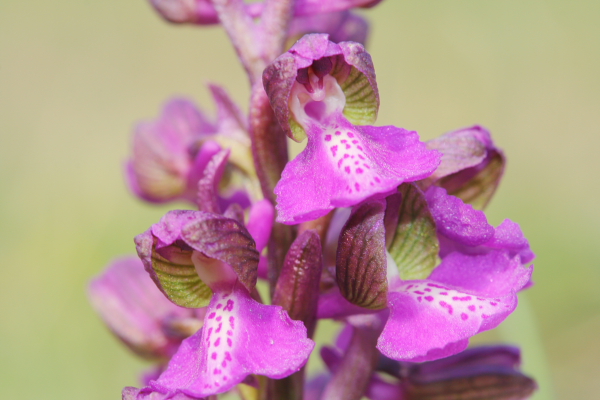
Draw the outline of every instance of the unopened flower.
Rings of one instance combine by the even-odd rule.
[[[143,122],[138,125],[134,134],[132,155],[126,166],[126,173],[131,190],[138,196],[147,201],[159,203],[182,199],[196,204],[199,179],[203,176],[204,170],[212,157],[223,148],[231,149],[231,165],[235,170],[252,177],[252,164],[245,120],[238,108],[220,87],[211,84],[210,88],[216,103],[218,117],[216,123],[211,122],[187,99],[173,99],[165,105],[160,117],[156,121]]]
[[[152,281],[139,258],[134,256],[117,259],[100,275],[90,282],[88,292],[92,305],[113,333],[137,354],[145,358],[160,362],[166,362],[175,354],[182,340],[196,332],[202,325],[203,309],[189,309],[178,306],[167,300]]]
[[[429,150],[420,140],[417,133],[393,126],[377,127],[367,125],[375,121],[379,104],[379,97],[371,58],[362,45],[352,42],[332,43],[325,34],[311,34],[303,37],[286,53],[276,59],[263,73],[263,82],[272,106],[281,126],[292,139],[299,141],[308,136],[307,148],[286,166],[276,187],[278,220],[289,225],[314,219],[324,215],[336,207],[350,207],[374,196],[381,197],[397,188],[401,183],[422,179],[434,171],[439,162],[438,152]]]

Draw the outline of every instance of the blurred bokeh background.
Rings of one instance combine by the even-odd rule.
[[[119,399],[122,386],[137,384],[137,374],[144,366],[110,335],[87,303],[85,286],[113,257],[134,252],[132,238],[160,218],[167,208],[144,205],[129,195],[122,177],[122,166],[129,149],[131,128],[136,120],[155,117],[163,101],[173,94],[186,94],[211,113],[213,109],[204,83],[221,82],[245,108],[248,94],[246,79],[221,28],[174,27],[163,22],[144,1],[0,0],[0,253],[3,259],[0,280],[0,395],[1,399]],[[507,173],[487,212],[494,225],[508,217],[520,223],[537,255],[534,287],[520,296],[521,306],[499,329],[476,338],[475,342],[500,341],[522,345],[526,372],[537,378],[542,386],[535,399],[597,399],[600,391],[600,249],[598,243],[600,228],[600,155],[600,2],[596,0],[419,0],[386,0],[378,7],[364,13],[373,24],[369,47],[375,63],[382,100],[378,125],[392,124],[419,131],[425,140],[475,122],[488,127],[509,158]]]

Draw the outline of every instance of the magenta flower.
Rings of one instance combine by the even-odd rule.
[[[211,0],[149,0],[151,4],[160,15],[168,21],[174,23],[188,23],[202,25],[219,24],[219,18]],[[351,8],[360,7],[366,8],[375,6],[382,0],[330,0],[326,1],[308,0],[299,0],[295,2],[294,16],[309,16],[338,11],[346,10]],[[254,18],[258,17],[262,14],[264,5],[263,2],[256,2],[244,5],[244,12],[250,17]]]
[[[385,355],[393,359],[408,361],[427,361],[449,356],[466,349],[470,337],[480,332],[494,328],[514,310],[517,304],[517,292],[529,286],[533,268],[523,268],[534,256],[518,225],[506,219],[497,229],[488,224],[484,214],[437,187],[431,187],[425,195],[414,186],[409,190],[401,191],[404,204],[396,204],[379,200],[356,207],[343,229],[339,241],[336,264],[338,285],[346,301],[332,292],[323,297],[319,311],[320,317],[343,316],[383,309],[389,309],[389,316],[377,343],[377,348]],[[417,272],[420,266],[427,262],[428,252],[438,247],[442,262],[427,276]],[[395,207],[402,210],[396,224],[384,220],[392,214]],[[387,246],[392,255],[386,251],[386,238],[391,230],[395,236]],[[436,230],[428,230],[423,227],[427,223]],[[410,236],[403,236],[406,231],[411,232]],[[406,221],[407,214],[413,219]],[[360,279],[352,278],[358,274]]]
[[[203,310],[197,309],[187,309],[176,305],[166,299],[149,277],[138,257],[131,256],[118,259],[111,263],[101,275],[93,279],[89,284],[88,293],[92,305],[113,333],[134,352],[142,357],[161,362],[167,361],[177,350],[183,339],[194,333],[202,326]]]
[[[303,36],[289,51],[275,60],[264,72],[263,81],[279,123],[289,136],[298,141],[308,136],[307,148],[286,166],[276,187],[278,221],[290,224],[316,219],[337,207],[349,207],[375,196],[381,197],[395,190],[401,183],[422,179],[432,173],[439,163],[439,154],[426,148],[416,133],[392,126],[378,127],[366,125],[375,121],[379,102],[374,69],[369,55],[361,44],[349,42],[332,43],[324,33]]]
[[[147,231],[136,238],[138,253],[151,277],[167,297],[177,304],[195,308],[208,303],[203,328],[194,335],[184,341],[163,374],[145,388],[133,393],[141,399],[153,392],[157,398],[181,395],[199,398],[227,391],[251,374],[258,374],[280,379],[299,370],[305,363],[314,345],[301,322],[291,320],[282,307],[264,305],[253,299],[251,294],[255,289],[258,255],[254,241],[242,223],[235,219],[200,211],[171,211]]]
[[[249,141],[243,115],[223,90],[211,84],[210,88],[217,106],[218,122],[214,125],[187,99],[173,99],[166,104],[159,119],[155,121],[143,122],[137,126],[133,140],[132,156],[126,167],[126,174],[130,188],[139,197],[147,201],[158,203],[181,199],[196,203],[199,179],[203,176],[204,170],[214,155],[223,147],[232,149],[232,163],[238,171],[248,172],[252,170],[249,148]]]

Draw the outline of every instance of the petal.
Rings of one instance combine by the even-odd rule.
[[[535,255],[530,248],[529,243],[518,224],[506,218],[496,229],[493,238],[483,246],[491,248],[508,250],[512,256],[519,255],[523,264],[531,262],[535,257]]]
[[[390,313],[389,318],[378,342],[378,348],[384,355],[393,359],[405,361],[426,361],[444,357],[457,353],[465,349],[468,343],[468,338],[482,331],[494,328],[513,311],[517,303],[516,295],[490,298],[470,294],[429,280],[404,282],[393,292],[388,293]]]
[[[494,145],[489,132],[486,129],[479,126],[469,127],[446,135],[469,135],[480,141],[485,147],[485,157],[478,163],[472,166],[461,169],[453,173],[448,172],[446,176],[441,177],[435,184],[446,189],[448,193],[458,197],[467,203],[471,204],[477,209],[483,209],[491,199],[499,184],[505,168],[506,160],[502,151]]]
[[[309,139],[306,149],[285,166],[281,179],[275,189],[279,222],[290,224],[308,221],[326,215],[332,208],[353,206],[375,195],[382,196],[397,188],[401,183],[421,179],[436,169],[440,157],[437,152],[427,150],[424,143],[420,142],[417,133],[392,126],[379,127],[367,126],[354,126],[338,113],[328,125],[332,127],[324,131],[314,124],[309,132]]]
[[[519,257],[510,258],[507,252],[497,250],[486,254],[478,255],[467,255],[456,252],[449,254],[437,268],[430,275],[429,279],[458,288],[477,295],[488,297],[504,296],[515,293],[525,287],[531,278],[533,268],[524,268]]]
[[[351,41],[365,44],[368,31],[368,23],[364,18],[349,11],[342,11],[340,12],[332,12],[294,18],[291,24],[289,32],[289,37],[298,39],[305,34],[321,32],[329,34],[331,42],[338,43],[345,41]]]
[[[485,214],[481,211],[476,210],[470,205],[465,203],[457,197],[448,195],[444,189],[437,187],[431,187],[426,191],[426,196],[430,211],[436,223],[438,234],[450,240],[468,246],[477,246],[485,243],[493,237],[494,233],[494,228],[488,224]],[[440,256],[444,256],[446,252],[443,248],[440,252]]]
[[[279,379],[298,371],[305,363],[315,344],[306,337],[306,329],[301,322],[291,320],[282,308],[277,306],[269,306],[257,303],[242,286],[237,285],[231,292],[217,292],[213,298],[206,315],[204,328],[195,335],[185,340],[177,353],[171,360],[167,369],[157,381],[151,382],[151,387],[158,392],[183,393],[193,397],[201,397],[226,391],[242,381],[250,374],[264,375],[272,378]]]
[[[484,160],[486,156],[486,143],[479,137],[478,132],[470,129],[464,129],[445,134],[427,142],[427,148],[440,151],[442,155],[441,163],[434,173],[425,180],[426,187],[442,178],[470,167],[476,166]]]
[[[93,306],[111,330],[129,347],[140,356],[152,359],[168,358],[172,356],[185,336],[167,328],[173,323],[195,318],[195,311],[177,306],[170,302],[158,289],[147,274],[141,261],[135,255],[115,260],[102,274],[91,281],[88,290],[89,296]],[[196,327],[200,326],[199,319]]]
[[[343,229],[340,236],[336,260],[336,279],[340,291],[347,300],[356,305],[375,310],[386,308],[388,287],[387,276],[387,259],[385,245],[385,230],[383,222],[385,210],[385,200],[377,200],[366,203],[354,208],[352,214]]]
[[[230,151],[228,150],[221,150],[211,156],[210,160],[202,170],[203,174],[197,185],[197,200],[198,210],[215,213],[221,213],[218,195],[219,193],[219,184],[225,170]]]
[[[274,215],[275,211],[273,206],[269,200],[263,199],[252,204],[248,219],[247,228],[254,239],[256,243],[256,248],[259,253],[265,248],[268,243],[271,233],[274,221]]]
[[[187,188],[187,176],[194,163],[189,150],[192,143],[199,138],[214,132],[215,127],[207,121],[203,114],[189,100],[178,98],[169,101],[164,107],[161,115],[157,120],[138,124],[134,135],[133,142],[132,156],[127,165],[127,174],[130,185],[135,194],[148,201],[155,202],[164,202],[172,200],[184,195]]]
[[[424,193],[413,183],[403,183],[398,189],[398,193],[387,198],[386,217],[392,221],[386,228],[386,234],[390,235],[388,250],[396,265],[401,278],[404,280],[423,279],[427,278],[438,262],[439,245],[434,218],[429,208]],[[401,197],[401,201],[398,205],[397,197]]]

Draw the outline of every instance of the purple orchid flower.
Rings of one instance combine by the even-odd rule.
[[[433,172],[439,163],[439,153],[426,148],[416,133],[392,126],[378,127],[367,125],[375,121],[379,103],[379,98],[372,61],[362,45],[352,42],[332,43],[326,34],[311,34],[303,37],[286,53],[279,57],[265,69],[263,76],[265,89],[281,126],[291,138],[298,141],[308,136],[307,148],[286,166],[276,187],[278,220],[289,225],[318,218],[337,207],[349,207],[375,196],[381,197],[395,190],[401,183],[423,179]]]
[[[178,395],[200,398],[229,390],[253,373],[280,379],[295,372],[305,364],[314,344],[307,336],[307,332],[301,321],[292,321],[282,307],[264,305],[253,299],[259,255],[253,239],[242,223],[236,219],[200,211],[171,211],[146,232],[136,237],[138,253],[151,277],[167,297],[177,304],[193,308],[208,303],[203,329],[184,341],[159,378],[140,390],[127,389],[131,398],[168,398]],[[269,234],[262,229],[253,229],[259,236]],[[260,243],[267,243],[261,236]]]
[[[126,166],[126,174],[130,188],[140,198],[155,203],[161,203],[181,199],[196,203],[198,181],[202,176],[211,158],[223,148],[231,148],[231,160],[235,170],[251,176],[253,174],[245,119],[237,107],[220,87],[211,84],[210,88],[217,106],[218,122],[214,125],[187,99],[173,99],[166,104],[159,119],[155,121],[139,123],[134,135],[132,156]]]
[[[164,363],[174,355],[183,340],[201,328],[205,309],[188,309],[176,305],[166,299],[149,277],[138,257],[131,256],[118,259],[111,263],[101,275],[93,279],[89,284],[88,293],[92,305],[113,333],[134,352],[144,358]]]
[[[218,15],[213,5],[211,0],[149,0],[151,4],[160,15],[169,22],[176,23],[188,23],[202,25],[207,25],[219,23]],[[313,0],[297,0],[295,4],[294,16],[310,16],[358,7],[368,8],[377,5],[382,0],[329,0],[325,2]],[[256,2],[244,5],[244,10],[247,15],[253,18],[259,17],[263,12],[264,5],[263,2]]]
[[[517,292],[531,285],[530,279],[534,268],[523,268],[534,256],[518,225],[507,219],[496,229],[488,224],[484,214],[438,187],[431,187],[425,195],[412,185],[412,192],[403,192],[404,212],[413,215],[411,210],[406,211],[409,206],[419,209],[421,214],[430,216],[434,231],[421,230],[418,241],[433,249],[438,248],[442,262],[428,276],[407,278],[398,273],[413,264],[412,256],[422,263],[427,250],[420,250],[413,256],[404,254],[415,242],[415,229],[422,229],[414,222],[411,237],[401,236],[387,247],[396,257],[386,251],[386,230],[391,228],[385,225],[386,201],[378,200],[356,207],[343,229],[339,240],[336,265],[337,281],[344,299],[334,290],[321,297],[319,317],[331,317],[367,313],[371,310],[388,309],[390,314],[376,346],[385,355],[393,359],[407,361],[429,361],[458,353],[466,348],[470,337],[480,332],[494,328],[514,310],[517,304]],[[403,220],[401,214],[398,231],[402,231]],[[395,246],[399,240],[403,247],[399,251]],[[420,205],[417,200],[414,195],[420,195]],[[359,273],[361,279],[353,279]]]

